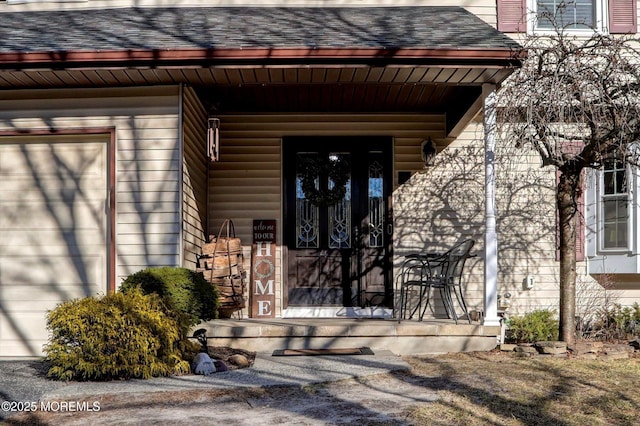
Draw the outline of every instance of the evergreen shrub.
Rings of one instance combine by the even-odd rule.
[[[544,310],[536,310],[521,316],[515,316],[508,319],[508,327],[506,337],[508,341],[519,343],[533,343],[537,341],[553,341],[558,340],[559,330],[559,323],[556,317],[555,311],[546,309]]]
[[[175,312],[176,316],[185,336],[191,326],[198,324],[201,320],[205,321],[215,318],[218,306],[218,296],[216,288],[207,281],[201,272],[195,272],[186,268],[174,267],[152,267],[137,272],[128,276],[121,285],[120,291],[127,293],[134,288],[140,288],[146,294],[157,293],[170,311]]]
[[[144,295],[139,289],[124,293],[117,293],[98,298],[92,297],[65,302],[47,314],[47,327],[51,334],[48,343],[44,348],[49,365],[48,376],[60,380],[104,380],[138,378],[145,378],[189,372],[189,363],[183,360],[179,349],[180,331],[176,320],[164,311],[165,307],[157,295]]]

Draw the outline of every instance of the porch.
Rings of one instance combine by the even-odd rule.
[[[398,355],[456,352],[487,351],[496,347],[500,333],[500,326],[489,326],[476,322],[471,324],[463,323],[455,324],[453,320],[443,319],[431,319],[423,321],[406,320],[399,322],[395,319],[329,318],[279,319],[247,319],[219,319],[200,324],[194,329],[205,328],[209,346],[228,346],[258,352],[270,352],[280,349],[328,349],[369,347],[374,351],[389,350]]]
[[[110,160],[103,174],[113,181],[108,188],[110,210],[104,215],[105,245],[110,249],[102,269],[108,291],[116,291],[119,280],[149,265],[184,266],[195,270],[202,245],[226,218],[234,220],[236,236],[242,240],[249,283],[274,297],[260,314],[282,318],[291,307],[324,305],[325,300],[294,300],[296,284],[323,274],[347,290],[350,276],[360,277],[362,287],[328,302],[349,307],[350,295],[389,289],[393,267],[407,252],[439,248],[454,239],[486,236],[481,262],[484,277],[474,281],[475,307],[484,311],[484,326],[434,321],[420,323],[354,319],[226,321],[205,324],[213,343],[265,351],[287,347],[355,347],[388,348],[399,354],[491,349],[499,335],[497,309],[498,272],[493,160],[493,92],[519,64],[517,43],[461,7],[247,8],[178,8],[92,9],[90,27],[84,10],[0,14],[9,30],[0,49],[1,81],[7,100],[0,107],[4,129],[19,144],[47,133],[81,135],[97,131],[109,133]],[[295,228],[297,218],[285,209],[297,199],[297,180],[314,180],[310,173],[300,176],[284,150],[287,139],[301,142],[291,149],[292,157],[312,151],[321,175],[330,174],[325,158],[349,153],[358,169],[343,205],[354,209],[331,229],[329,215],[310,205],[308,216],[300,216],[313,231],[302,244],[284,230]],[[469,155],[475,165],[486,161],[486,179],[463,168],[465,182],[479,182],[477,188],[451,184],[461,191],[486,196],[486,201],[438,189],[426,199],[424,188],[430,188],[425,161],[454,142],[468,142],[484,109],[485,156]],[[272,261],[260,263],[276,276],[257,285],[250,261],[253,220],[273,220],[278,227]],[[358,144],[321,153],[325,140],[360,138]],[[313,259],[293,259],[292,252],[313,249],[324,267],[312,269]],[[68,32],[42,31],[51,22],[68,22]],[[347,265],[347,251],[356,249],[363,255],[353,258],[360,271]],[[387,280],[370,287],[363,271],[383,277]],[[385,147],[364,151],[376,137],[385,137]],[[347,231],[329,245],[329,229]],[[329,175],[322,178],[323,192],[329,192]],[[56,285],[60,278],[51,275],[46,283]],[[435,218],[415,213],[433,210]],[[24,287],[15,289],[23,298]]]

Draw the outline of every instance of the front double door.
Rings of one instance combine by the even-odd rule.
[[[392,161],[392,142],[390,138],[348,137],[307,137],[303,138],[287,138],[283,141],[284,155],[284,176],[285,238],[287,246],[285,306],[349,307],[391,306],[392,298],[390,250],[392,234],[390,205]]]

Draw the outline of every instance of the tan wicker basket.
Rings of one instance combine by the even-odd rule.
[[[234,312],[240,311],[241,318],[241,311],[246,305],[244,296],[246,288],[245,283],[246,274],[243,268],[243,252],[240,238],[236,238],[233,223],[229,220],[225,220],[222,225],[217,236],[210,236],[210,242],[203,245],[202,254],[198,260],[199,266],[198,270],[203,272],[205,277],[218,291],[219,301],[218,318],[230,318]]]
[[[242,246],[240,238],[231,237],[231,238],[220,237],[210,236],[210,242],[203,244],[202,251],[202,255],[220,255],[233,254],[235,255],[242,254]]]

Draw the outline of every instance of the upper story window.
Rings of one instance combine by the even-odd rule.
[[[90,0],[5,0],[7,4],[11,5],[15,5],[33,3],[39,3],[43,4],[52,3],[85,3],[89,1]]]
[[[554,31],[554,19],[559,28],[564,28],[565,31],[588,34],[595,30],[602,33],[623,34],[634,34],[638,32],[637,19],[637,0],[497,0],[497,29],[504,32],[517,32],[542,33]]]
[[[543,30],[553,30],[556,25],[565,30],[589,30],[597,27],[598,23],[598,10],[602,9],[595,6],[601,2],[594,0],[536,0],[536,29]]]
[[[533,16],[532,22],[529,29],[534,32],[538,31],[542,32],[560,30],[574,32],[591,32],[595,30],[599,32],[604,32],[608,30],[605,24],[606,4],[606,0],[529,0],[529,6]]]
[[[600,197],[600,227],[602,234],[600,239],[602,250],[625,250],[629,248],[629,189],[627,171],[625,165],[620,161],[609,161],[605,165],[601,174]]]

